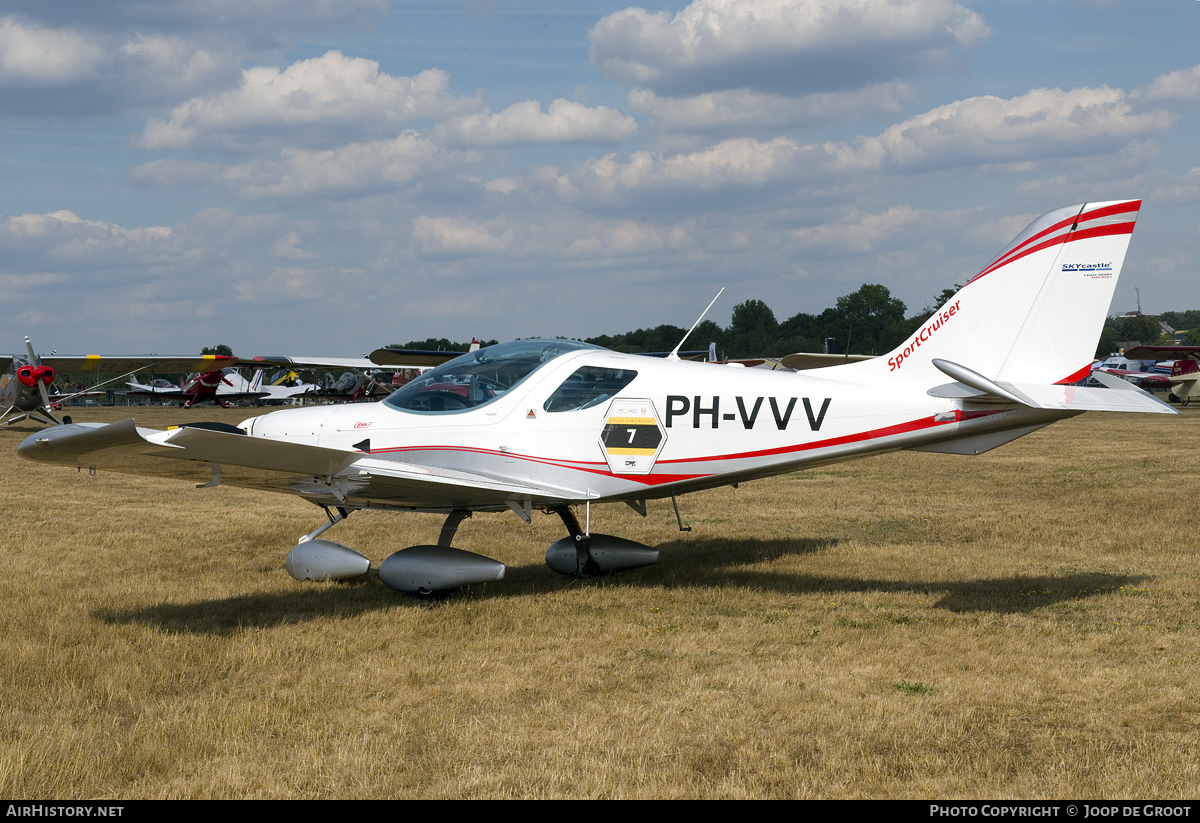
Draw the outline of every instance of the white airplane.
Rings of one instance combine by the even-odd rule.
[[[465,354],[413,380],[381,403],[285,410],[247,419],[240,425],[192,424],[163,431],[137,427],[133,420],[112,424],[82,423],[50,429],[25,439],[17,451],[24,458],[49,463],[237,485],[300,496],[325,509],[329,521],[302,538],[287,558],[286,569],[296,579],[338,579],[363,575],[372,565],[367,556],[319,536],[358,509],[439,512],[448,515],[436,545],[418,545],[395,552],[379,566],[380,580],[396,590],[428,594],[503,578],[504,563],[449,546],[459,522],[474,512],[513,512],[528,523],[536,509],[561,517],[568,535],[548,548],[546,562],[558,573],[587,576],[655,563],[659,552],[650,546],[590,531],[592,504],[624,503],[645,514],[646,502],[899,449],[975,455],[1087,410],[1177,414],[1170,406],[1116,377],[1099,373],[1107,388],[1091,389],[1067,385],[1087,375],[1141,203],[1134,200],[1083,204],[1050,212],[1035,221],[902,345],[883,357],[803,372],[715,368],[711,365],[617,353],[570,340],[517,340]]]

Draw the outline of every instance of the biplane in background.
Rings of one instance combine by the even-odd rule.
[[[797,373],[750,368],[714,368],[707,364],[618,353],[571,340],[518,340],[467,353],[412,380],[381,403],[293,409],[249,418],[240,424],[194,423],[163,431],[137,427],[134,421],[65,425],[28,437],[17,450],[24,458],[48,463],[192,480],[210,488],[224,483],[298,496],[324,508],[329,521],[302,538],[285,563],[296,579],[343,579],[367,573],[372,561],[352,549],[319,536],[358,509],[439,512],[447,516],[436,545],[415,545],[391,554],[379,567],[380,580],[396,590],[427,594],[503,578],[503,562],[450,547],[461,520],[475,512],[512,512],[528,523],[537,509],[561,518],[568,535],[548,547],[545,561],[556,572],[583,577],[655,563],[659,552],[650,546],[591,531],[593,505],[620,502],[645,515],[647,502],[865,456],[902,449],[964,455],[979,454],[1087,410],[1177,414],[1176,410],[1120,379],[1099,372],[1102,390],[1072,385],[1087,375],[1139,210],[1137,200],[1082,204],[1050,212],[1036,220],[893,352],[877,358]]]
[[[116,382],[137,373],[152,370],[161,373],[196,372],[211,376],[222,374],[222,369],[235,363],[237,358],[215,355],[158,356],[36,355],[30,339],[26,337],[26,356],[0,357],[0,401],[5,407],[0,419],[9,424],[28,419],[47,425],[70,421],[69,417],[61,421],[53,413],[65,403],[74,399],[94,394],[99,387]],[[57,374],[97,375],[121,373],[119,377],[93,385],[90,389],[72,393],[50,393]]]

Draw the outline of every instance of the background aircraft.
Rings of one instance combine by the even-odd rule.
[[[133,422],[62,426],[25,439],[20,456],[43,462],[230,484],[297,495],[325,509],[329,521],[304,537],[288,556],[286,568],[297,579],[348,578],[368,572],[369,558],[319,535],[358,509],[442,512],[447,516],[436,545],[418,545],[393,553],[378,568],[382,582],[400,591],[431,593],[502,578],[502,562],[450,547],[459,522],[476,511],[511,511],[529,523],[535,508],[560,517],[569,534],[547,549],[546,564],[564,574],[588,576],[657,562],[657,549],[590,530],[593,503],[622,502],[645,515],[647,501],[741,482],[897,449],[976,455],[1086,410],[1176,414],[1174,409],[1124,381],[1098,372],[1104,390],[1072,385],[1087,374],[1140,206],[1140,200],[1076,205],[1048,213],[1035,221],[905,342],[885,357],[797,373],[758,369],[716,369],[706,364],[622,354],[570,340],[518,340],[466,354],[408,383],[382,403],[286,410],[248,419],[239,426],[201,422],[163,431],[140,429]],[[582,526],[572,507],[583,508]]]
[[[0,381],[0,400],[5,406],[0,416],[8,425],[27,418],[43,424],[60,423],[51,410],[65,402],[91,393],[100,386],[117,381],[136,373],[153,369],[161,373],[192,372],[221,373],[221,367],[235,363],[235,358],[216,355],[160,356],[36,355],[30,339],[25,337],[27,356],[0,357],[0,369],[5,375]],[[85,375],[118,374],[122,376],[91,386],[91,391],[51,395],[49,389],[58,374],[81,374]]]
[[[1197,362],[1200,358],[1200,346],[1141,346],[1124,353],[1128,359],[1163,360],[1173,360],[1170,376],[1165,378],[1170,387],[1170,393],[1184,406],[1188,405],[1192,398],[1200,396],[1200,366]]]
[[[460,356],[464,352],[385,349],[374,350],[368,358],[350,358],[257,356],[251,361],[241,361],[241,365],[257,368],[275,367],[293,372],[314,372],[314,383],[302,392],[291,394],[293,398],[304,400],[356,402],[381,399],[418,374]],[[479,344],[474,340],[470,351],[478,350]],[[320,370],[328,370],[322,378],[315,377]],[[331,371],[342,370],[341,376],[335,376]]]
[[[1144,370],[1142,361],[1129,359],[1123,355],[1113,355],[1103,361],[1093,364],[1091,378],[1098,371],[1113,375],[1147,390],[1159,390],[1169,388],[1169,379],[1170,369],[1163,370]]]
[[[161,385],[167,381],[157,380],[150,384],[141,384],[134,381],[128,382],[127,396],[168,401],[177,401],[181,407],[190,408],[198,403],[209,402],[227,407],[234,401],[259,400],[270,396],[269,392],[257,389],[256,384],[261,384],[262,373],[258,371],[252,381],[246,381],[232,366],[221,370],[188,374],[178,386]]]

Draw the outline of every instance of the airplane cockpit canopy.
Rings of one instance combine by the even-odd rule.
[[[409,412],[426,413],[445,413],[469,410],[493,401],[523,381],[544,364],[566,353],[583,350],[600,350],[597,346],[570,340],[529,339],[500,344],[463,355],[417,377],[389,396],[384,402],[393,408]]]

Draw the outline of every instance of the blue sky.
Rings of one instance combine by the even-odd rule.
[[[1112,310],[1133,309],[1136,285],[1146,312],[1199,308],[1200,170],[1196,138],[1200,80],[1196,0],[997,2],[933,0],[707,0],[642,5],[546,0],[403,3],[384,0],[122,0],[96,5],[54,0],[9,0],[0,12],[0,289],[12,351],[28,333],[41,349],[63,352],[182,353],[223,341],[240,353],[356,355],[379,345],[429,337],[588,336],[668,323],[686,326],[723,285],[713,318],[723,323],[741,300],[764,299],[781,320],[799,311],[819,312],[866,281],[884,284],[915,311],[954,282],[966,282],[1034,216],[1075,202],[1140,197],[1146,199]]]

